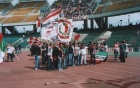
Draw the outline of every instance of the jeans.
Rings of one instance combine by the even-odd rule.
[[[73,58],[73,53],[72,53],[70,54],[69,55],[69,61],[68,65],[70,65],[71,67],[73,60],[72,56]]]
[[[114,60],[117,60],[118,54],[119,53],[114,53]]]
[[[59,57],[58,62],[58,70],[62,68],[61,63],[62,65],[62,57]]]
[[[39,56],[37,55],[34,56],[35,60],[35,68],[38,68],[39,66]]]
[[[50,56],[48,56],[47,63],[47,70],[52,70],[53,69],[52,62],[52,58],[51,60]]]
[[[65,55],[64,64],[64,68],[67,68],[68,64],[68,55]]]
[[[46,53],[43,52],[42,55],[42,64],[45,64],[46,60]]]
[[[81,55],[78,55],[78,59],[77,63],[78,65],[82,65],[81,62]]]

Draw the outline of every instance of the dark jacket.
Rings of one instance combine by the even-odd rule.
[[[32,47],[33,56],[34,55],[40,55],[41,54],[41,50],[39,46],[36,46]]]
[[[52,56],[57,57],[58,57],[58,53],[59,51],[57,47],[53,47]]]

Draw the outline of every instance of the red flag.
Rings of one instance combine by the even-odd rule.
[[[3,35],[4,34],[0,33],[0,44],[2,41]]]
[[[41,27],[41,20],[39,16],[36,24],[36,27]]]

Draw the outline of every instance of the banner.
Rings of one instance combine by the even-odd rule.
[[[58,28],[58,22],[51,22],[48,26],[47,24],[47,28],[45,27],[44,26],[41,30],[41,39],[44,40],[51,42],[54,42],[58,40],[57,35],[58,37],[58,31],[57,33],[58,29],[57,26]]]
[[[60,18],[58,21],[58,39],[62,42],[70,42],[71,41],[73,29],[72,20],[62,19]]]

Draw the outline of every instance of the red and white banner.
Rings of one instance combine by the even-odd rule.
[[[47,16],[44,20],[42,24],[46,24],[53,21],[57,18],[58,18],[62,10],[62,8],[57,8],[59,9],[53,10],[54,11],[50,12],[49,16],[48,14]]]
[[[40,38],[31,37],[27,39],[28,44],[32,44],[31,45],[35,43],[36,41],[40,47],[41,45],[42,47],[42,42],[38,39]]]
[[[72,34],[72,40],[80,42],[84,41],[82,40],[89,34],[78,34],[74,32]]]
[[[58,21],[58,39],[62,42],[70,42],[71,41],[73,29],[72,20],[60,19]]]
[[[45,27],[44,26],[41,30],[41,39],[51,42],[57,41],[57,37],[58,33],[57,31],[58,27],[57,29],[58,25],[58,23],[56,22],[51,22],[48,26],[47,24],[47,28]]]

